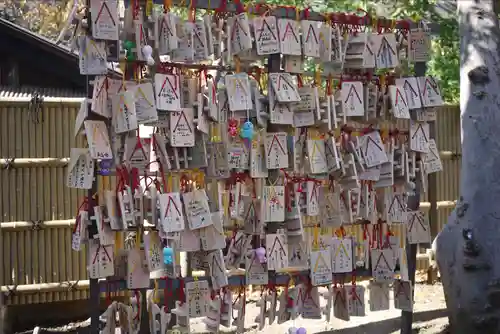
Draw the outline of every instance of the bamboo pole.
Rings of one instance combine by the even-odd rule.
[[[10,293],[34,294],[48,292],[59,292],[75,290],[79,290],[88,289],[90,285],[90,280],[79,280],[77,281],[67,281],[59,282],[43,283],[35,284],[15,285],[1,286],[0,292],[8,295]]]
[[[64,228],[73,227],[75,224],[75,219],[68,219],[64,220],[39,221],[26,221],[6,222],[0,223],[1,231],[19,231],[29,229],[55,228]]]
[[[68,165],[70,158],[0,158],[0,168],[19,168],[42,167],[64,167]],[[461,157],[461,153],[452,151],[440,151],[439,154],[441,159],[446,160],[452,160],[457,159]]]
[[[67,166],[69,162],[69,158],[0,158],[0,169],[19,168],[42,167],[62,167]]]
[[[48,103],[52,104],[56,103],[59,104],[71,104],[78,105],[82,102],[84,98],[66,97],[43,97],[42,103],[44,104]],[[0,103],[29,103],[32,101],[32,97],[24,96],[21,97],[17,96],[0,96]]]
[[[454,208],[456,204],[456,201],[439,201],[435,203],[438,210],[441,209],[447,209]],[[431,204],[430,202],[420,202],[420,209],[425,210],[430,210]]]
[[[452,151],[440,151],[439,154],[441,159],[452,160],[456,159],[460,159],[462,155],[461,153]]]
[[[65,220],[37,221],[32,222],[30,221],[26,221],[6,222],[0,223],[1,231],[19,231],[29,229],[61,228],[72,228],[75,224],[75,219],[67,219]],[[456,201],[437,201],[437,209],[447,209],[454,208],[456,204]],[[426,211],[430,209],[431,203],[429,202],[420,202],[420,209]],[[316,223],[311,225],[305,225],[304,228],[316,226]],[[146,226],[146,228],[153,228],[154,224],[149,226]],[[225,228],[225,230],[233,230],[230,228]]]

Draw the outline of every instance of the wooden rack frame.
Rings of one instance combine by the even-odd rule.
[[[383,18],[374,19],[366,12],[361,15],[348,15],[340,13],[334,13],[326,15],[308,10],[310,9],[295,10],[295,8],[283,6],[271,7],[264,4],[257,4],[245,9],[247,13],[259,15],[265,14],[275,16],[279,18],[304,19],[319,21],[327,20],[337,24],[354,27],[361,26],[369,26],[382,27],[387,30],[394,29],[407,29],[416,28],[418,24],[405,19],[397,22]],[[126,290],[126,282],[122,280],[117,282],[109,282],[92,279],[90,281],[91,333],[98,333],[99,315],[98,311],[99,297],[100,292],[107,291],[114,286],[116,290]],[[242,12],[241,0],[237,0],[233,3],[227,3],[227,0],[189,0],[181,3],[187,9],[192,7],[199,9],[222,11],[226,13]],[[417,245],[408,245],[407,250],[408,267],[410,279],[414,285],[417,253]],[[411,334],[413,312],[402,311],[401,334]],[[280,55],[270,55],[268,59],[267,72],[280,72]],[[290,274],[274,274],[271,271],[269,281],[277,285],[287,284],[290,278]],[[409,209],[414,210],[419,210],[420,195],[418,191],[409,199]],[[142,311],[142,319],[140,333],[149,333],[146,307],[141,307]],[[231,286],[245,286],[244,276],[238,275],[233,275],[228,278]],[[415,76],[425,76],[426,63],[415,63]],[[88,195],[90,207],[95,206],[93,195],[97,190],[97,176]],[[434,33],[438,32],[439,26],[431,23],[425,25]],[[360,276],[370,276],[372,272],[359,271]],[[309,277],[309,271],[299,273],[298,278],[305,276]],[[88,79],[88,96],[91,97],[92,90]],[[165,288],[166,280],[160,280],[160,288]],[[177,0],[173,2],[173,6],[180,6],[181,2]],[[174,279],[175,287],[179,286],[179,279]],[[431,137],[434,137],[434,128],[431,124]],[[144,1],[136,0],[140,5],[144,5]],[[159,0],[153,0],[158,4],[164,4]],[[186,64],[176,64],[180,66],[190,66]],[[90,7],[90,0],[87,0],[87,6]],[[200,65],[200,69],[206,68]]]

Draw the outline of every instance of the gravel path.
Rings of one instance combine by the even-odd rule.
[[[329,325],[325,320],[296,319],[294,323],[290,322],[282,324],[267,325],[262,331],[258,331],[255,319],[259,313],[259,309],[255,302],[259,298],[259,294],[255,294],[249,298],[246,310],[246,323],[247,333],[265,333],[282,334],[287,333],[289,326],[305,327],[308,334],[319,333],[368,334],[391,334],[399,333],[401,311],[393,308],[387,311],[371,312],[367,309],[365,317],[354,317],[348,322],[333,318]],[[446,328],[448,322],[445,311],[445,302],[441,284],[430,285],[416,284],[415,291],[414,333],[425,334],[442,334],[447,333]],[[47,333],[60,332],[84,334],[88,333],[88,321],[79,323],[71,324],[57,328],[43,329],[38,333]],[[200,318],[191,320],[191,328],[194,333],[206,333],[205,327]],[[221,333],[236,333],[230,329],[221,327]],[[393,307],[392,296],[391,297],[391,307]],[[366,302],[369,296],[364,296]],[[361,283],[366,286],[366,281]]]

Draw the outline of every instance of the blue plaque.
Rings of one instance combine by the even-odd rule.
[[[111,159],[105,159],[107,160],[103,160],[99,161],[99,170],[98,174],[103,176],[107,176],[111,174],[111,169],[113,164],[113,160]]]

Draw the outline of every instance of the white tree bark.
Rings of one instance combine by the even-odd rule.
[[[441,275],[453,333],[481,334],[500,333],[500,95],[500,68],[499,43],[500,33],[494,0],[458,0],[461,52],[460,81],[460,99],[462,134],[462,150],[461,195],[456,208],[449,218],[448,223],[437,238],[437,260]]]

